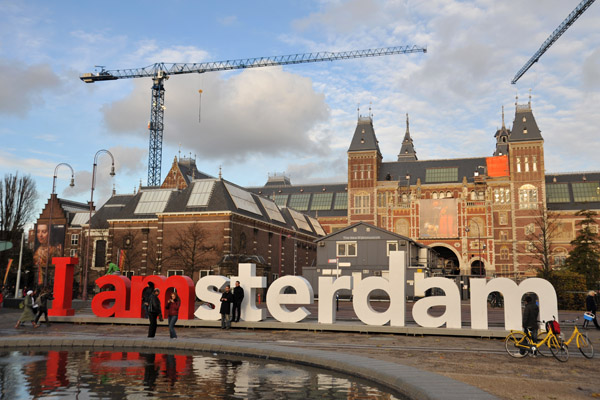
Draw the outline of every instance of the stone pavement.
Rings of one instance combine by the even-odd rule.
[[[18,319],[19,310],[2,309],[0,315],[0,346],[62,346],[84,348],[142,348],[202,351],[277,359],[323,367],[374,381],[413,398],[463,399],[492,398],[587,398],[600,393],[600,387],[591,378],[598,366],[598,359],[589,360],[578,357],[576,348],[571,349],[571,358],[568,363],[559,363],[552,358],[514,360],[507,355],[501,340],[477,337],[439,336],[427,336],[417,333],[393,334],[389,333],[313,330],[291,330],[280,324],[267,329],[260,329],[235,323],[232,330],[217,329],[218,323],[212,322],[215,326],[177,327],[179,339],[169,340],[167,327],[160,326],[155,340],[146,339],[147,331],[146,321],[137,319],[136,325],[107,324],[55,323],[34,330],[31,326],[14,329],[14,322]],[[358,324],[347,307],[342,305],[338,317],[343,324]],[[501,325],[502,310],[490,310],[491,325]],[[600,331],[588,330],[594,343],[600,343]],[[561,320],[580,314],[561,312]],[[91,318],[85,307],[79,314]],[[572,329],[563,324],[563,328],[569,335]]]

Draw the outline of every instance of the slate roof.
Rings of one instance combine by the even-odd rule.
[[[425,245],[414,240],[410,238],[384,229],[368,223],[363,221],[360,221],[330,234],[315,241],[317,243],[345,233],[352,230],[356,227],[361,226],[369,227],[371,232],[376,231],[386,235],[390,237],[395,237],[403,240],[409,242],[414,243],[416,247],[423,248],[430,248],[429,246]]]
[[[545,173],[547,209],[557,211],[577,211],[585,209],[591,209],[596,210],[600,209],[600,172],[575,172],[571,173]]]
[[[527,105],[517,105],[515,116],[515,120],[513,122],[511,133],[509,138],[510,142],[528,141],[537,140],[543,140],[540,130],[536,122],[531,109],[531,103]]]
[[[376,136],[374,131],[372,117],[359,117],[357,125],[348,152],[363,151],[369,151],[376,150],[380,154],[381,154]]]
[[[302,232],[311,235],[318,236],[318,229],[313,229],[308,218],[303,217],[308,225],[309,229],[304,229],[294,221],[293,217],[286,208],[278,207],[284,222],[272,219],[260,200],[258,195],[230,182],[219,179],[208,178],[193,180],[189,186],[182,190],[171,190],[163,210],[159,212],[151,212],[145,213],[139,212],[147,209],[142,208],[138,209],[138,205],[144,193],[149,193],[170,190],[151,187],[143,187],[136,195],[122,196],[113,196],[97,213],[92,219],[92,225],[107,227],[110,220],[123,220],[152,219],[157,218],[157,213],[207,212],[231,211],[251,218],[261,220],[271,224]],[[204,205],[194,205],[188,206],[188,202],[192,193],[195,183],[212,182],[212,189]],[[253,212],[243,207],[239,207],[243,202],[237,204],[227,188],[226,183],[246,196],[250,204],[254,204],[258,213]]]
[[[383,181],[387,180],[398,181],[402,185],[406,185],[406,174],[410,175],[410,185],[416,185],[417,179],[421,179],[421,184],[461,183],[465,175],[470,183],[473,181],[474,171],[484,172],[480,166],[486,166],[486,157],[477,157],[473,158],[451,159],[411,161],[383,162],[379,171],[378,180]],[[427,182],[427,169],[443,169],[445,168],[457,168],[457,176],[456,180],[451,179],[437,180],[434,182]]]

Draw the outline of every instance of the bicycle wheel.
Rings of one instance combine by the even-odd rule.
[[[583,355],[585,357],[591,359],[594,355],[594,349],[592,344],[587,335],[588,334],[582,334],[580,333],[577,337],[577,346],[579,350]]]
[[[505,340],[505,348],[509,355],[516,358],[520,358],[524,357],[528,354],[531,343],[530,339],[522,332],[513,332],[507,336]]]
[[[552,356],[552,354],[550,351],[549,347],[547,345],[543,345],[537,348],[538,352],[541,356],[548,357]],[[540,331],[537,337],[538,343],[544,341],[544,340],[548,333]]]
[[[566,345],[555,336],[549,338],[547,344],[552,354],[558,361],[562,362],[566,362],[569,358],[568,349]]]

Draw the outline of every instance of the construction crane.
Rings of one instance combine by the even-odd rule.
[[[553,43],[557,41],[562,34],[588,9],[595,0],[582,0],[579,4],[568,16],[554,31],[546,40],[539,49],[516,74],[510,84],[515,84],[530,68],[533,64],[537,62]]]
[[[233,60],[199,63],[157,63],[141,68],[108,70],[99,65],[100,71],[96,73],[85,73],[79,77],[83,82],[90,83],[122,79],[151,77],[153,81],[152,90],[151,116],[148,127],[150,134],[148,173],[148,186],[159,186],[161,182],[162,145],[164,121],[164,81],[173,75],[197,73],[285,65],[350,59],[383,56],[396,54],[427,53],[426,47],[410,46],[393,47],[339,52],[322,52],[297,54],[269,57],[250,58]]]

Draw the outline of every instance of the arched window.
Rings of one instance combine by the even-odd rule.
[[[475,191],[473,189],[470,194],[471,200],[474,201],[477,199],[477,195]]]
[[[530,184],[525,184],[519,188],[519,209],[538,209],[538,203],[537,188]]]
[[[452,193],[449,191],[447,191],[446,194],[446,198],[452,198]]]
[[[502,247],[500,250],[500,259],[503,260],[509,260],[509,249],[506,247]]]
[[[432,199],[438,199],[438,194],[437,192],[433,192],[432,195]]]

